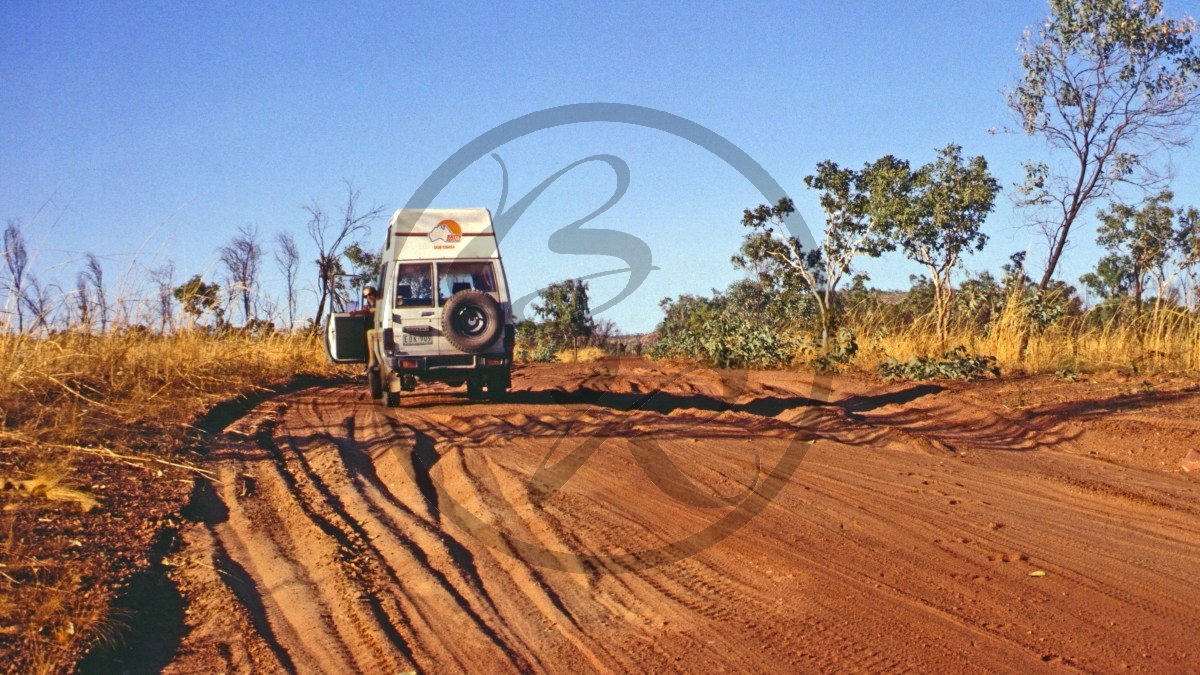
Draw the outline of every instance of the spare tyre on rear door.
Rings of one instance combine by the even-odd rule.
[[[485,351],[495,343],[503,333],[504,325],[503,313],[498,302],[486,292],[475,290],[464,290],[453,295],[443,306],[442,319],[443,335],[453,346],[465,353],[477,353]]]

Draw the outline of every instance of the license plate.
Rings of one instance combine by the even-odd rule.
[[[402,345],[428,345],[432,344],[432,335],[424,335],[402,334]]]

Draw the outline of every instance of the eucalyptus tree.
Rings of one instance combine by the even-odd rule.
[[[1051,147],[1051,162],[1031,161],[1025,164],[1026,179],[1019,189],[1018,204],[1031,208],[1034,224],[1046,237],[1050,253],[1039,287],[1047,290],[1076,223],[1095,200],[1115,197],[1122,186],[1133,186],[1149,193],[1165,186],[1166,178],[1154,161],[1157,152],[1189,144],[1195,131],[1194,122],[1200,103],[1200,54],[1192,43],[1198,30],[1194,18],[1166,18],[1160,0],[1050,0],[1050,15],[1037,31],[1027,31],[1020,45],[1022,74],[1015,86],[1006,93],[1007,103],[1025,134],[1042,139]]]
[[[939,340],[944,343],[948,334],[952,292],[951,276],[965,256],[984,247],[988,239],[981,226],[993,209],[1001,185],[990,172],[983,156],[964,158],[961,146],[951,144],[937,151],[937,160],[912,171],[907,162],[888,157],[877,163],[880,167],[873,175],[868,187],[871,195],[869,211],[890,234],[893,244],[910,259],[924,266],[930,275],[937,321],[936,328]]]
[[[1114,202],[1098,214],[1101,223],[1096,241],[1109,252],[1098,264],[1096,271],[1081,278],[1083,282],[1101,293],[1126,292],[1131,293],[1136,315],[1141,313],[1147,279],[1153,282],[1156,295],[1155,310],[1160,309],[1162,302],[1179,276],[1200,262],[1200,213],[1194,208],[1173,207],[1174,194],[1169,191],[1163,191],[1146,199],[1138,206]]]
[[[276,234],[275,241],[274,259],[284,279],[289,331],[293,330],[296,310],[296,282],[299,269],[300,256],[298,246],[293,235],[289,232],[281,231]]]
[[[813,300],[817,308],[822,334],[822,344],[827,345],[831,329],[836,321],[835,307],[837,287],[851,270],[854,259],[861,255],[876,257],[893,247],[886,229],[870,212],[871,198],[867,186],[871,184],[884,161],[865,165],[862,171],[842,168],[831,160],[819,162],[814,174],[804,177],[805,186],[820,191],[820,203],[826,216],[824,238],[816,248],[806,251],[798,238],[790,235],[784,227],[786,220],[796,210],[793,201],[785,195],[774,206],[763,204],[743,212],[742,224],[754,230],[744,240],[740,253],[732,258],[735,266],[756,271],[760,281],[766,281],[778,290],[803,289]]]
[[[247,326],[256,318],[253,311],[254,299],[257,289],[263,252],[257,228],[252,225],[241,225],[230,241],[218,249],[219,259],[225,267],[231,295],[240,296],[244,322]]]

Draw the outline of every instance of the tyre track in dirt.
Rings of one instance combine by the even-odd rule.
[[[402,580],[421,579],[420,592],[409,596],[395,596],[409,626],[420,626],[411,636],[418,642],[413,648],[437,654],[462,668],[473,662],[507,662],[518,670],[528,665],[480,615],[479,608],[466,598],[479,598],[481,587],[469,588],[469,574],[462,574],[451,580],[452,571],[471,570],[470,566],[447,565],[447,559],[453,557],[446,549],[444,538],[406,535],[394,525],[411,516],[411,512],[387,512],[388,499],[364,481],[353,480],[362,464],[347,457],[363,453],[353,437],[353,426],[351,417],[341,423],[345,433],[337,442],[332,433],[317,434],[314,440],[283,435],[279,445],[289,447],[311,483],[319,491],[319,499],[335,513],[338,524],[352,532],[359,549],[357,559],[365,557],[375,562],[378,580],[372,588],[401,588]],[[320,407],[313,405],[308,409],[314,418],[336,429],[337,422],[322,418]],[[324,460],[324,466],[319,468],[304,459],[310,455]],[[460,642],[451,638],[460,634],[471,637],[470,641]],[[444,606],[455,607],[459,611],[448,613],[442,611]],[[434,564],[434,556],[439,556],[441,565]],[[340,464],[332,462],[335,455]]]
[[[706,372],[687,374],[639,362],[638,366],[547,366],[520,372],[510,403],[478,404],[440,385],[420,390],[393,410],[376,405],[359,385],[318,387],[267,401],[227,430],[211,455],[220,484],[205,492],[209,517],[198,522],[181,557],[218,572],[184,589],[195,608],[225,592],[244,633],[215,629],[217,617],[195,616],[172,670],[339,672],[624,672],[883,670],[1027,671],[1033,668],[1183,672],[1197,655],[1191,628],[1200,623],[1193,592],[1200,574],[1200,543],[1194,536],[1196,482],[1190,477],[1104,462],[1078,420],[1035,412],[1005,413],[938,387],[838,380],[818,398],[811,380],[794,373],[753,374],[739,389]],[[797,432],[816,440],[794,478],[762,512],[727,539],[678,562],[629,572],[605,556],[638,554],[699,531],[730,509],[690,497],[737,495],[771,471]],[[535,489],[532,478],[544,464],[552,467],[593,438],[586,461],[556,490]],[[662,396],[645,396],[666,382]]]

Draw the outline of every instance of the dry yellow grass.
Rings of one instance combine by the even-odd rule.
[[[65,333],[44,337],[0,335],[0,408],[5,432],[18,431],[42,441],[73,443],[107,435],[131,422],[167,425],[182,422],[214,401],[297,374],[326,368],[319,343],[310,337],[278,334],[258,336],[237,332],[213,334],[202,331],[185,331],[167,336],[132,330],[101,337],[78,333]]]
[[[95,496],[84,491],[64,486],[60,483],[66,476],[62,474],[56,475],[42,472],[32,478],[23,480],[14,480],[0,477],[0,490],[15,490],[24,497],[43,498],[53,501],[65,501],[78,503],[83,511],[87,512],[100,504]]]
[[[82,569],[95,573],[87,558],[48,560],[36,542],[25,541],[12,528],[21,518],[56,517],[54,508],[80,509],[73,504],[55,508],[46,500],[69,500],[89,510],[98,504],[87,479],[71,469],[84,455],[148,468],[142,473],[152,480],[156,469],[190,462],[187,457],[173,456],[184,444],[191,420],[214,404],[302,373],[338,372],[325,359],[320,342],[310,336],[277,334],[253,335],[243,332],[183,331],[163,336],[142,330],[117,330],[103,337],[74,332],[37,336],[0,334],[0,452],[5,462],[0,480],[5,484],[0,557],[0,640],[1,652],[18,659],[9,666],[31,672],[57,672],[71,667],[69,654],[76,653],[76,644],[111,638],[115,625],[109,607],[81,581]]]
[[[590,346],[586,347],[582,347],[577,350],[571,349],[566,349],[558,351],[555,356],[555,361],[563,363],[583,363],[599,361],[608,355],[603,350],[597,347]]]
[[[854,365],[862,369],[873,369],[888,357],[904,360],[911,356],[933,357],[941,355],[950,347],[961,343],[974,353],[995,356],[1003,372],[1051,373],[1063,371],[1076,372],[1123,369],[1139,373],[1200,371],[1200,318],[1176,310],[1148,311],[1140,318],[1091,324],[1080,317],[1061,319],[1040,330],[1032,326],[1019,303],[1011,300],[986,335],[963,323],[953,324],[944,345],[937,338],[933,316],[926,316],[898,327],[878,313],[859,317],[849,325],[857,334],[860,350]]]

